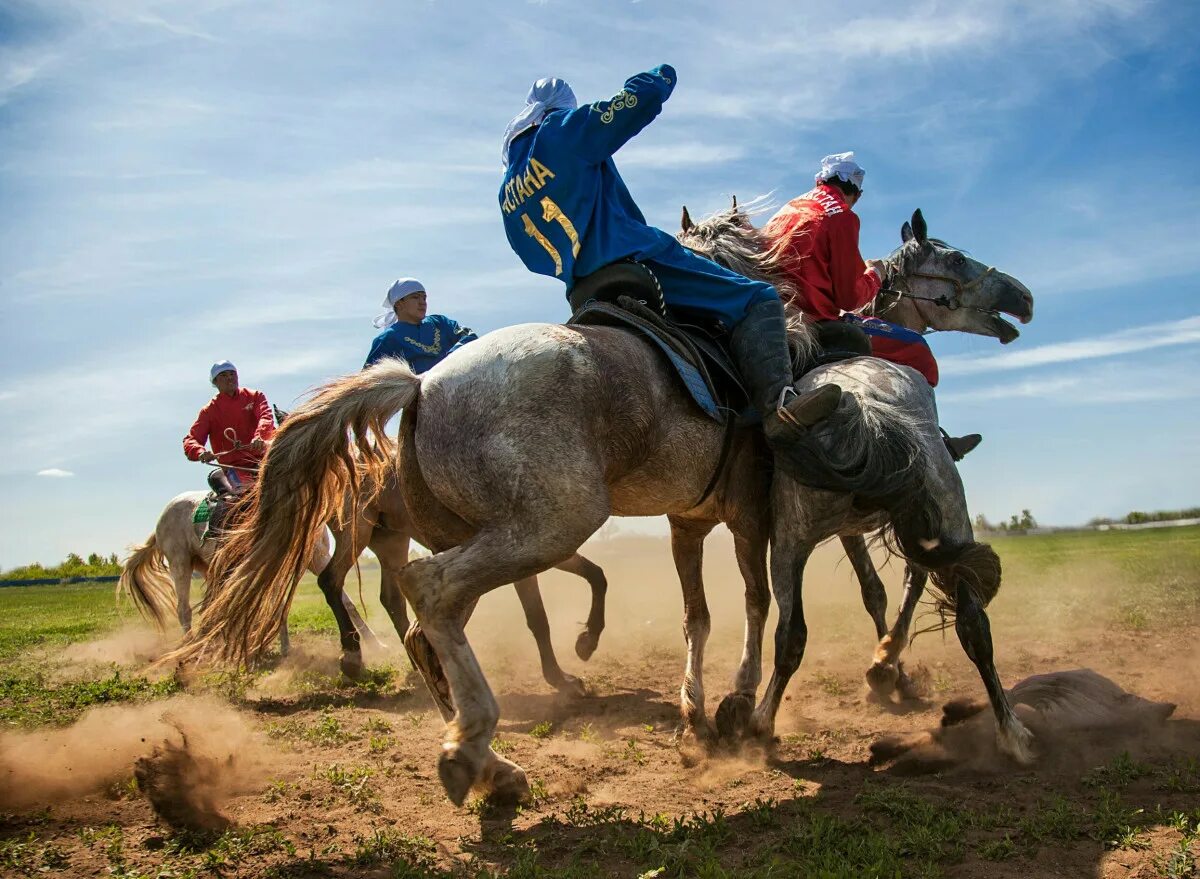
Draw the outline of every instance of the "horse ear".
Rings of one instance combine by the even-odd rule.
[[[737,200],[736,195],[732,195],[732,210],[735,214],[738,209],[737,204]]]
[[[928,231],[927,224],[922,214],[920,209],[917,209],[912,216],[912,229],[914,234],[918,241],[924,243],[928,237]]]
[[[906,243],[914,237],[912,228],[909,222],[907,221],[903,223],[900,231],[902,243]]]
[[[684,233],[690,232],[694,225],[685,204],[682,208],[681,223],[681,228]]]

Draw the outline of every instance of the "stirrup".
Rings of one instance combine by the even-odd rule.
[[[825,419],[837,409],[842,395],[842,389],[836,384],[827,384],[802,394],[797,394],[792,387],[785,387],[781,393],[776,409],[780,419],[802,429],[809,428]]]

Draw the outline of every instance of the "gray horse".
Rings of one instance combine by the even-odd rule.
[[[929,240],[925,221],[919,209],[900,229],[901,247],[888,257],[888,282],[865,312],[916,332],[955,331],[996,338],[1005,345],[1019,337],[1019,330],[1000,316],[1006,313],[1027,324],[1033,317],[1033,296],[1018,280],[1006,275],[993,279],[994,269],[966,264],[967,257],[937,239]],[[887,524],[885,516],[850,517],[836,532],[859,581],[864,604],[875,625],[878,644],[865,678],[876,696],[885,700],[896,690],[904,697],[916,696],[916,688],[905,672],[899,656],[908,644],[910,625],[928,579],[928,570],[912,562],[906,565],[904,591],[900,611],[890,631],[886,625],[887,594],[871,559],[865,534]],[[758,198],[739,208],[735,198],[732,208],[718,213],[698,224],[693,222],[685,206],[682,212],[680,240],[691,249],[736,270],[784,288],[785,282],[767,240],[750,222],[751,217],[770,209],[765,199]],[[940,272],[936,259],[926,259],[925,244],[944,251],[940,259],[950,264],[953,273]],[[718,712],[719,725],[725,716]]]
[[[338,623],[342,651],[341,669],[351,679],[361,676],[363,667],[360,633],[344,591],[345,578],[364,548],[370,548],[380,562],[380,599],[399,636],[403,637],[410,626],[405,601],[399,585],[399,572],[409,561],[409,548],[416,530],[411,525],[398,478],[391,472],[378,490],[369,478],[360,488],[362,499],[356,504],[348,502],[344,514],[329,525],[335,541],[331,560],[318,575],[318,583]],[[536,577],[528,577],[514,583],[529,628],[537,644],[544,680],[558,691],[582,696],[586,689],[579,679],[563,671],[557,661],[550,638],[549,624]],[[576,639],[576,655],[586,661],[595,653],[604,624],[604,611],[607,582],[602,569],[578,553],[554,567],[584,578],[591,588],[592,602],[585,628]]]
[[[363,465],[382,471],[392,465],[372,442],[392,415],[403,409],[397,462],[404,496],[418,539],[435,553],[404,566],[399,585],[421,624],[410,630],[405,643],[449,723],[438,772],[450,799],[460,804],[474,784],[503,797],[528,793],[524,770],[490,749],[499,709],[464,632],[465,621],[480,595],[565,561],[611,515],[667,515],[685,519],[765,522],[763,447],[754,431],[741,432],[714,492],[701,501],[722,457],[723,427],[697,409],[654,348],[639,337],[614,328],[527,324],[493,332],[418,377],[401,362],[386,362],[326,385],[281,427],[248,502],[246,524],[214,561],[212,573],[223,585],[186,644],[166,661],[196,659],[211,651],[228,660],[243,660],[266,648],[289,601],[305,559],[326,521],[341,513],[347,491],[356,494]],[[798,478],[883,507],[923,488],[923,424],[896,405],[849,388],[836,417],[838,437],[813,436],[811,460],[798,472],[776,473],[776,482]],[[748,596],[747,640],[734,691],[752,698],[761,679],[761,635],[769,597],[763,592]],[[960,598],[957,614],[985,677],[995,677],[986,620],[978,603]],[[794,652],[795,586],[777,566],[775,590],[786,602],[785,629],[777,640],[776,675],[767,694],[772,697]],[[697,579],[685,588],[690,677],[699,672],[708,613]],[[1028,757],[1020,726],[999,690],[996,709],[1008,734],[1002,742],[1017,757]],[[698,732],[706,727],[702,698],[689,707],[685,678],[684,713]],[[810,351],[813,343],[805,326],[793,330],[800,352]],[[1010,285],[998,272],[981,288]],[[761,560],[766,540],[743,551]],[[907,552],[910,532],[896,527]],[[345,443],[348,432],[356,440],[357,454]]]

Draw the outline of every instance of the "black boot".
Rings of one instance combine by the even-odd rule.
[[[961,460],[981,443],[983,437],[979,434],[970,434],[960,437],[952,437],[942,430],[944,443],[953,460],[957,462]]]
[[[749,389],[753,403],[762,415],[764,431],[773,451],[787,453],[789,445],[789,437],[820,422],[836,409],[841,396],[841,389],[837,385],[827,384],[803,394],[797,394],[792,387],[792,365],[787,343],[786,324],[782,302],[777,300],[756,304],[735,328],[731,340],[731,352],[738,368]]]
[[[232,503],[235,493],[226,473],[220,468],[213,468],[207,478],[208,484],[214,495],[214,499],[209,503],[209,513],[206,530],[200,539],[202,543],[208,540],[219,538],[229,505]]]

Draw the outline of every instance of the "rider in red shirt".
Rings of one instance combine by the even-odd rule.
[[[215,461],[222,466],[210,472],[209,483],[219,497],[234,493],[253,483],[257,476],[257,470],[275,429],[273,416],[265,395],[260,391],[239,387],[237,370],[230,361],[219,361],[210,368],[210,379],[218,392],[200,411],[194,423],[183,440],[184,453],[189,460],[207,463]],[[204,448],[207,442],[212,450]]]
[[[882,261],[864,261],[859,251],[859,219],[852,209],[861,197],[865,171],[855,162],[853,151],[824,157],[812,190],[786,204],[767,224],[764,231],[797,292],[790,300],[813,323],[822,349],[856,355],[870,355],[915,368],[935,387],[938,380],[937,363],[924,339],[899,327],[889,330],[883,321],[864,321],[853,314],[872,302],[880,290],[883,274]],[[945,436],[947,448],[954,459],[959,460],[982,440],[978,434],[957,438]]]

